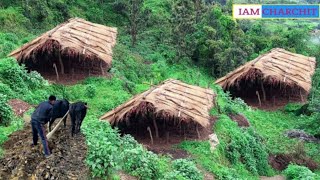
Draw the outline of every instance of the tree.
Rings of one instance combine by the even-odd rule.
[[[195,39],[197,40],[194,41],[197,45],[199,51],[199,55],[200,63],[210,69],[212,75],[217,76],[221,76],[238,66],[244,63],[253,50],[253,46],[249,41],[245,34],[239,27],[237,23],[229,16],[223,13],[221,8],[218,6],[214,6],[206,15],[204,19],[198,27],[197,30]]]
[[[194,32],[196,31],[196,27],[197,25],[201,20],[206,9],[206,7],[203,1],[201,0],[177,0],[174,4],[173,6],[171,22],[172,26],[173,38],[172,36],[173,42],[176,46],[178,51],[178,57],[186,56],[190,56],[192,55],[195,48],[192,37]]]
[[[129,22],[129,24],[128,29],[131,36],[132,44],[133,48],[136,44],[137,40],[137,36],[139,32],[148,16],[148,12],[143,9],[144,0],[119,0],[115,5],[115,7],[123,13],[127,18]]]

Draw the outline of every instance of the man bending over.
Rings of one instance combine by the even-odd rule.
[[[51,95],[49,98],[49,100],[41,103],[39,105],[33,113],[31,117],[31,121],[33,140],[32,147],[37,145],[38,139],[38,135],[40,136],[42,143],[44,151],[45,156],[47,159],[50,155],[51,154],[49,149],[44,126],[47,122],[48,123],[52,116],[52,112],[53,106],[56,100],[56,97]]]

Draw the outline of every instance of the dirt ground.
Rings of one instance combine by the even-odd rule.
[[[69,131],[70,125],[65,128],[60,128],[52,138],[49,143],[49,146],[52,152],[52,156],[46,160],[42,152],[42,145],[40,141],[37,146],[33,148],[30,147],[32,134],[30,125],[27,125],[24,129],[16,132],[11,135],[8,141],[4,143],[3,147],[5,151],[3,159],[0,159],[0,179],[73,179],[87,179],[89,170],[85,165],[84,162],[87,150],[84,137],[80,134],[72,138]]]
[[[85,73],[76,73],[72,78],[72,75],[70,74],[63,74],[65,75],[59,74],[59,81],[57,80],[57,76],[53,73],[41,73],[41,75],[51,83],[61,84],[66,85],[73,85],[79,83],[79,81],[83,81],[85,79],[89,77],[103,77],[110,78],[111,76],[111,74],[109,73],[105,73],[107,74],[103,76],[101,75],[97,75]]]
[[[248,121],[244,115],[240,114],[230,114],[229,116],[233,121],[237,122],[238,126],[241,127],[249,127],[250,125],[249,121]]]
[[[275,102],[271,101],[273,100],[268,100],[265,102],[262,101],[260,107],[259,101],[257,99],[247,98],[242,98],[248,105],[254,108],[260,109],[268,111],[274,111],[280,109],[284,107],[289,103],[292,103],[303,102],[299,99],[295,99],[289,100],[286,98],[277,98]]]
[[[23,101],[19,99],[11,99],[10,101],[9,99],[9,104],[12,108],[14,112],[17,116],[24,116],[22,115],[32,107],[28,104],[29,103]]]
[[[132,135],[137,141],[145,146],[148,150],[153,152],[157,154],[166,155],[170,155],[173,159],[188,158],[192,156],[189,153],[184,150],[177,148],[177,145],[181,143],[182,141],[187,140],[194,141],[192,140],[208,140],[209,135],[213,133],[212,131],[214,123],[216,122],[217,118],[218,117],[211,117],[210,120],[210,125],[206,128],[199,128],[200,139],[199,139],[198,135],[194,132],[188,132],[180,134],[179,131],[174,132],[170,132],[170,135],[168,139],[166,137],[162,137],[158,138],[153,137],[154,141],[152,145],[151,141],[151,137],[149,135],[139,136],[132,134]]]
[[[300,156],[296,156],[292,154],[278,154],[276,155],[270,155],[269,158],[269,164],[275,169],[281,171],[287,168],[290,163],[292,163],[308,167],[311,170],[316,170],[318,167],[317,163],[313,160],[311,158]]]
[[[70,124],[67,123],[67,128],[61,127],[49,141],[49,146],[52,152],[52,156],[46,160],[42,152],[42,145],[40,141],[36,147],[31,148],[30,145],[32,142],[32,134],[30,124],[26,123],[27,124],[24,129],[11,134],[8,141],[3,144],[3,149],[5,150],[3,158],[0,161],[0,180],[13,179],[89,179],[89,170],[85,165],[84,161],[87,153],[87,149],[84,136],[81,133],[71,138],[70,128]],[[190,134],[185,136],[177,135],[170,135],[170,139],[167,143],[167,140],[162,138],[156,139],[155,138],[154,145],[151,145],[150,138],[146,136],[144,139],[138,138],[138,142],[143,144],[147,149],[158,154],[164,154],[172,156],[174,159],[191,157],[192,156],[182,149],[177,148],[177,144],[184,140],[197,140],[198,137]],[[206,129],[202,129],[200,132],[201,135],[200,140],[205,140],[212,131],[212,126],[216,118],[211,118],[211,126]],[[124,173],[120,173],[120,179],[137,179]],[[211,173],[204,172],[206,180],[215,179]]]
[[[261,176],[260,179],[263,180],[283,180],[287,179],[283,176],[281,175],[277,175],[272,177]]]

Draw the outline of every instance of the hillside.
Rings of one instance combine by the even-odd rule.
[[[0,179],[20,178],[59,179],[90,179],[94,177],[104,179],[123,179],[125,175],[130,179],[214,179],[258,179],[262,176],[273,176],[280,175],[289,179],[320,179],[320,143],[291,138],[285,134],[290,130],[303,130],[306,134],[319,137],[320,133],[319,123],[320,81],[318,68],[313,76],[311,91],[305,102],[310,113],[300,112],[303,103],[291,103],[272,111],[251,107],[242,99],[234,97],[213,82],[239,66],[267,52],[273,48],[283,48],[291,52],[320,59],[320,45],[309,40],[314,37],[311,32],[319,28],[319,21],[297,20],[248,20],[234,21],[231,16],[232,1],[144,0],[109,0],[49,1],[29,0],[23,1],[5,0],[0,2],[0,140],[0,152]],[[163,144],[152,146],[147,135],[147,143],[140,138],[128,134],[124,135],[107,123],[98,120],[102,115],[124,103],[134,96],[155,86],[168,79],[176,79],[188,84],[211,89],[216,94],[215,105],[210,111],[210,127],[207,133],[216,133],[220,144],[212,151],[207,137],[198,139],[182,137],[171,140],[176,142],[162,147]],[[89,77],[83,80],[66,83],[62,83],[46,80],[39,72],[29,72],[25,66],[20,66],[14,58],[7,56],[10,52],[73,17],[79,17],[91,22],[117,28],[117,41],[112,53],[112,66],[105,77]],[[29,147],[32,141],[30,115],[38,104],[48,98],[52,94],[67,99],[71,102],[82,101],[87,102],[89,107],[87,115],[81,127],[81,134],[74,138],[69,137],[70,123],[65,129],[61,127],[53,141],[53,157],[44,160],[40,151]],[[17,116],[14,112],[19,105],[9,106],[13,99],[23,100],[30,109],[22,116]],[[29,162],[30,166],[25,166],[25,161]],[[249,127],[238,126],[242,123]]]

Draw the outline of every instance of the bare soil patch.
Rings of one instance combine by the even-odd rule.
[[[4,143],[3,147],[5,151],[3,158],[0,161],[0,179],[77,179],[87,179],[89,171],[84,162],[86,155],[87,149],[84,137],[81,133],[72,138],[70,134],[70,124],[65,128],[60,128],[49,142],[49,146],[52,152],[52,156],[46,159],[42,152],[42,145],[40,141],[36,147],[32,148],[30,147],[32,136],[30,124],[23,129],[14,133],[10,136],[8,141]]]
[[[261,176],[260,179],[263,180],[283,180],[287,179],[283,176],[281,175],[277,175],[272,177]]]
[[[206,128],[199,128],[200,139],[198,136],[194,131],[188,131],[188,128],[184,131],[178,128],[176,131],[170,131],[169,136],[170,134],[169,138],[163,137],[164,136],[157,138],[153,137],[154,141],[152,145],[151,141],[151,137],[147,134],[134,134],[136,133],[131,134],[138,142],[142,144],[149,150],[157,154],[168,155],[172,157],[174,159],[187,158],[192,156],[189,153],[184,150],[178,148],[177,146],[183,141],[188,140],[192,141],[197,140],[208,140],[209,135],[213,133],[212,130],[213,126],[217,119],[217,117],[211,117],[210,120],[210,125]]]
[[[244,115],[240,114],[230,114],[229,116],[233,121],[237,122],[238,126],[241,127],[249,127],[250,125],[249,121],[247,119]]]
[[[9,104],[12,108],[14,112],[17,116],[21,116],[22,117],[24,113],[30,109],[31,105],[30,105],[26,102],[23,101],[19,99],[12,99],[10,100],[9,100],[8,104],[9,102]]]
[[[301,100],[297,99],[298,98],[289,100],[288,98],[280,97],[277,98],[276,101],[271,100],[261,101],[261,107],[257,98],[251,98],[241,97],[248,105],[254,108],[260,109],[268,111],[273,111],[284,108],[288,103],[295,103],[300,102],[301,104]]]
[[[318,168],[318,164],[313,160],[307,157],[299,157],[289,154],[278,154],[276,155],[270,155],[269,158],[269,164],[275,169],[281,171],[287,168],[290,163],[294,163],[300,165],[308,167],[312,171],[317,169]]]
[[[53,83],[65,85],[74,85],[84,80],[89,77],[101,77],[110,78],[111,76],[111,74],[110,73],[106,73],[106,75],[90,74],[87,72],[77,72],[77,73],[73,75],[66,73],[68,74],[59,74],[59,81],[57,80],[57,76],[53,73],[45,72],[41,72],[41,75],[51,83]]]

